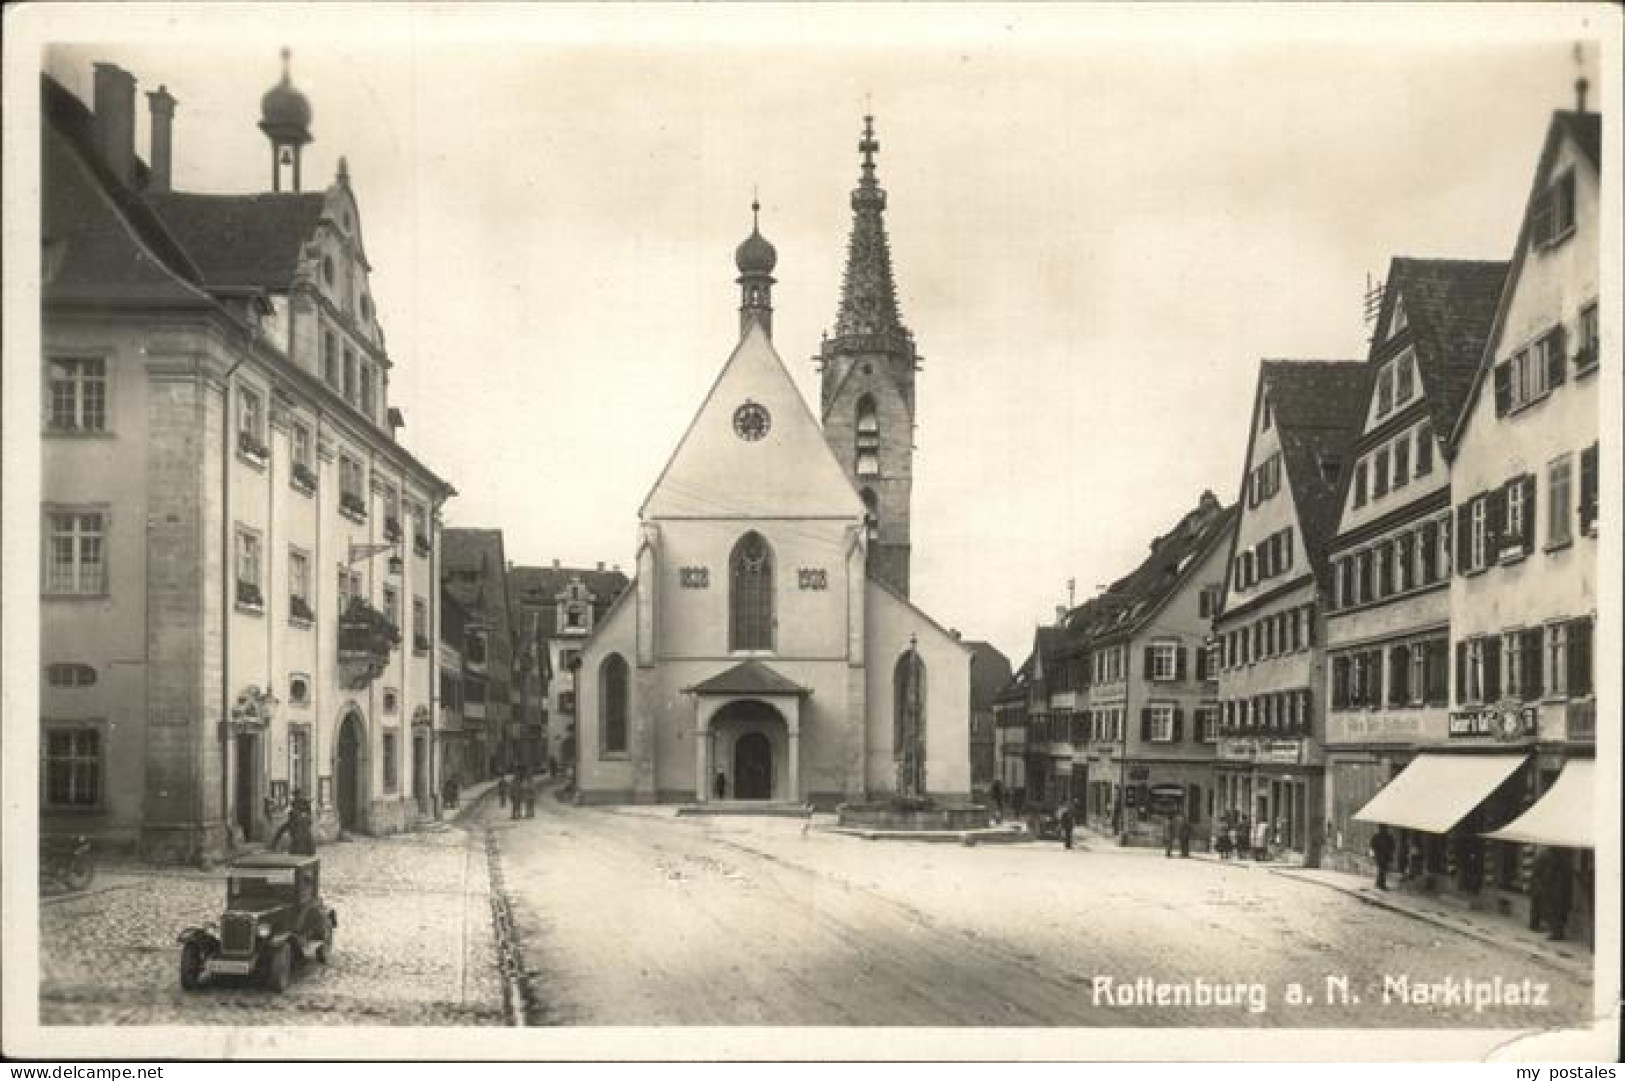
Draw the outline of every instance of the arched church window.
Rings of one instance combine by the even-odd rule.
[[[867,538],[871,541],[879,540],[878,514],[878,498],[876,494],[871,488],[865,487],[860,494],[865,507],[865,526]]]
[[[767,542],[759,533],[752,531],[745,534],[736,544],[730,557],[730,650],[769,650],[773,648],[773,579],[772,552]]]
[[[618,654],[611,654],[600,665],[600,729],[603,753],[624,753],[627,749],[628,675],[627,662]]]
[[[866,394],[858,400],[856,416],[856,474],[861,475],[875,475],[879,473],[879,425],[875,400],[872,395]]]

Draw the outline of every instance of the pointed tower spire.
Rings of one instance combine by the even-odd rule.
[[[872,114],[866,114],[859,143],[860,177],[850,199],[853,218],[835,326],[822,342],[818,359],[822,374],[822,417],[827,440],[867,507],[868,573],[906,597],[911,573],[910,518],[916,382],[919,360],[912,336],[900,318],[883,212],[888,198],[877,177],[876,156],[880,148]]]

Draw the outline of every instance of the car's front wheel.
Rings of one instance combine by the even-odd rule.
[[[268,961],[266,971],[266,983],[271,990],[280,993],[286,990],[290,982],[292,967],[292,952],[290,944],[286,941],[273,948]]]
[[[181,952],[179,972],[180,983],[183,990],[188,992],[196,990],[202,983],[205,957],[201,944],[196,941],[187,941]]]

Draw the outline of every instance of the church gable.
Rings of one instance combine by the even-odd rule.
[[[639,512],[643,518],[861,518],[864,511],[855,491],[826,444],[821,429],[761,327],[753,324],[729,359]]]

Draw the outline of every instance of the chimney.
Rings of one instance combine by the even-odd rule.
[[[614,573],[621,573],[621,567],[619,563],[613,563],[611,568]]]
[[[147,190],[155,192],[166,192],[172,189],[172,126],[176,100],[167,92],[167,88],[161,85],[158,91],[147,93],[151,120],[149,174]]]
[[[1055,605],[1056,621],[1056,626],[1064,625],[1068,611],[1065,605]]]
[[[1586,112],[1586,97],[1589,85],[1588,80],[1582,76],[1576,80],[1575,84],[1576,98],[1576,111],[1582,114]]]
[[[96,63],[94,67],[94,107],[96,135],[101,155],[114,176],[127,187],[132,186],[134,174],[134,77],[114,64]]]
[[[605,569],[605,565],[603,561],[598,561],[596,565],[597,572],[603,572]]]
[[[558,558],[554,558],[552,561],[552,568],[556,570],[561,568],[561,560]]]

